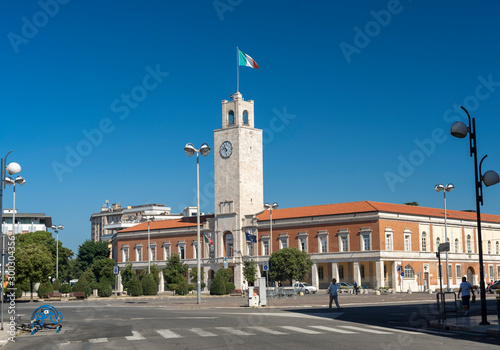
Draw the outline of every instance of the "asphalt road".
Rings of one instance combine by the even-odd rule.
[[[341,312],[327,312],[325,295],[312,295],[286,301],[272,301],[269,308],[247,308],[243,298],[203,298],[203,305],[197,305],[194,298],[120,300],[115,304],[112,300],[96,301],[51,302],[63,315],[63,329],[58,335],[53,331],[42,331],[34,335],[22,334],[16,338],[16,342],[7,344],[6,349],[177,349],[239,349],[243,347],[253,349],[323,349],[328,348],[385,349],[471,349],[498,349],[500,338],[461,332],[446,332],[428,328],[428,321],[435,318],[433,297],[416,296],[410,300],[402,300],[397,296],[388,296],[384,298],[340,297],[344,308]],[[26,315],[22,319],[29,319],[33,310],[42,303],[18,303],[15,312]]]

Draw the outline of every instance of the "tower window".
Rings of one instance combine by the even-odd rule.
[[[234,125],[235,121],[234,116],[234,111],[230,110],[232,111],[229,111],[228,116],[228,125]]]
[[[244,125],[248,125],[249,123],[248,116],[248,112],[245,110],[243,113],[243,123]]]

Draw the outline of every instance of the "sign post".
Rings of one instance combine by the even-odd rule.
[[[119,271],[119,270],[118,266],[115,265],[113,269],[113,272],[115,276],[115,303],[116,305],[117,294],[118,290],[117,292],[117,279]]]

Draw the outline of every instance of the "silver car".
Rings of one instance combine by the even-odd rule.
[[[303,292],[306,294],[313,293],[314,295],[317,291],[317,288],[308,283],[302,282],[295,282],[293,286],[296,291],[299,292]]]

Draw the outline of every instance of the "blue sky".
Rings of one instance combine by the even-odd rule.
[[[13,149],[7,160],[21,163],[27,183],[15,193],[19,212],[44,212],[66,228],[59,236],[64,245],[74,250],[90,236],[90,217],[106,200],[124,205],[163,203],[176,212],[196,203],[196,164],[182,150],[188,141],[198,146],[207,141],[213,149],[213,130],[221,127],[221,102],[236,91],[236,46],[254,58],[261,69],[241,68],[239,89],[245,99],[255,99],[255,125],[264,130],[264,200],[289,207],[364,200],[400,203],[415,201],[424,206],[443,207],[443,197],[432,189],[436,183],[454,183],[456,189],[447,196],[449,209],[475,209],[473,161],[467,139],[459,140],[448,135],[452,122],[465,117],[455,109],[464,104],[476,119],[479,155],[489,154],[482,167],[500,172],[500,153],[498,127],[500,120],[500,51],[498,43],[500,5],[493,1],[251,1],[247,0],[193,1],[96,1],[67,0],[3,1],[0,16],[1,35],[0,93],[2,105],[1,156]],[[213,212],[213,153],[201,161],[201,211]],[[500,215],[500,185],[484,189],[483,212]],[[10,187],[4,193],[4,208],[13,207]]]

